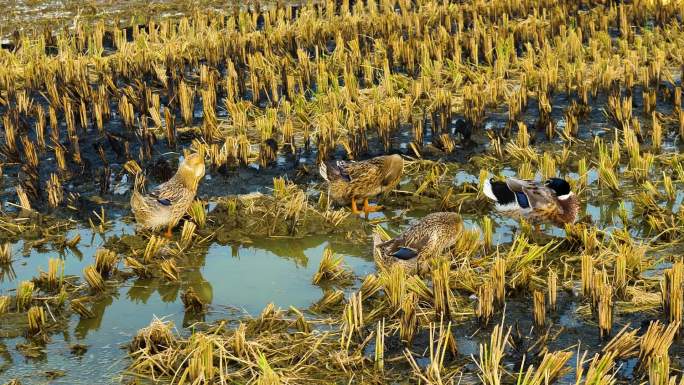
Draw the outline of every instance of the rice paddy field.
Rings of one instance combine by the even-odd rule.
[[[589,1],[543,0],[335,0],[310,2],[143,2],[9,1],[0,20],[0,384],[498,384],[684,385],[683,305],[684,297],[684,179],[682,85],[684,66],[684,0]],[[538,231],[529,222],[500,215],[481,189],[491,176],[531,179],[566,178],[582,204],[577,221],[562,228],[545,225]],[[335,159],[359,161],[386,154],[401,154],[405,167],[398,187],[375,200],[385,208],[365,216],[329,202],[318,164]],[[194,201],[170,238],[137,227],[129,202],[133,190],[145,184],[149,189],[169,179],[189,152],[201,154],[207,167]],[[431,260],[425,273],[375,263],[373,235],[395,236],[433,211],[459,212],[465,224],[453,246]]]

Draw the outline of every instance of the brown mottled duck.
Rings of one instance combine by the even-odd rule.
[[[428,263],[431,258],[440,256],[446,249],[454,245],[463,229],[463,222],[461,217],[458,213],[448,212],[438,212],[429,214],[413,225],[396,238],[383,242],[378,234],[374,234],[374,258],[377,264],[382,267],[388,267],[394,264],[398,264],[404,267],[409,273],[422,272],[427,271]]]
[[[204,159],[198,154],[190,154],[181,162],[175,175],[168,181],[159,185],[147,195],[143,195],[136,186],[130,201],[132,211],[139,226],[146,229],[155,230],[166,227],[165,237],[171,237],[171,231],[185,214],[195,197],[199,182],[203,177],[205,173]]]
[[[398,155],[385,155],[363,161],[349,162],[340,161],[332,162],[322,162],[319,169],[321,176],[327,181],[329,198],[333,203],[338,205],[351,204],[352,213],[357,214],[363,212],[367,214],[382,209],[382,206],[372,206],[368,204],[368,199],[393,190],[398,184],[403,172],[403,158]],[[363,199],[363,209],[358,211],[357,204],[358,199]]]

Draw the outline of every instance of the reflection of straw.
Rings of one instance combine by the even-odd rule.
[[[5,243],[1,245],[0,246],[0,265],[7,265],[11,263],[12,261],[12,251],[11,244],[9,243]]]

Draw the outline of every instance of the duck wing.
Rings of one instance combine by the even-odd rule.
[[[419,252],[414,248],[406,246],[402,246],[403,242],[399,239],[394,239],[382,242],[378,234],[374,234],[374,253],[378,253],[381,255],[387,255],[398,259],[405,260],[409,260],[414,258],[418,256]]]
[[[516,199],[521,207],[526,208],[543,209],[555,205],[554,192],[544,185],[540,183],[530,180],[523,180],[515,178],[508,178],[505,182],[509,189],[514,192]]]
[[[381,156],[362,161],[350,162],[339,162],[339,166],[348,177],[350,181],[360,181],[358,180],[368,181],[371,183],[383,183],[390,181],[397,176],[393,174],[397,171],[391,170],[388,166],[387,157]]]
[[[354,181],[359,179],[368,177],[377,173],[378,168],[374,164],[373,159],[366,161],[342,162],[338,162],[339,166],[341,170],[347,177],[349,181]]]
[[[391,184],[399,178],[403,171],[403,159],[399,156],[391,155],[393,156],[381,156],[362,161],[338,161],[323,163],[319,166],[319,171],[323,178],[329,181],[343,180],[347,182],[368,181],[371,183],[378,183],[382,185],[387,185]]]
[[[388,254],[399,259],[408,260],[417,257],[420,253],[420,252],[428,247],[433,237],[433,232],[421,222],[415,226],[411,227],[404,233],[398,237],[390,241],[393,244],[388,249]]]
[[[428,239],[425,240],[425,242],[416,242],[409,244],[402,238],[396,238],[377,245],[376,248],[381,251],[390,256],[403,260],[409,260],[417,257],[422,249],[420,243],[426,243]]]
[[[170,206],[174,203],[181,199],[183,195],[183,187],[172,178],[172,179],[159,185],[148,194],[151,198],[156,199],[157,202],[163,206]]]
[[[418,256],[418,254],[419,254],[417,250],[409,247],[401,247],[390,255],[394,257],[403,260],[409,260],[414,258]]]

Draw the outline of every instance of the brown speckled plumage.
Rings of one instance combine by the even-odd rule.
[[[181,163],[175,175],[145,196],[135,189],[130,202],[132,211],[139,226],[147,229],[156,230],[164,227],[171,228],[178,223],[194,200],[198,185],[205,172],[204,160],[197,154],[191,154]]]
[[[410,273],[426,271],[430,259],[441,255],[445,249],[454,245],[463,229],[463,223],[460,215],[452,212],[439,212],[430,214],[411,226],[396,238],[382,242],[377,234],[374,237],[374,257],[377,264],[386,267],[395,264],[401,264]],[[402,249],[416,254],[412,258],[406,259],[399,258],[394,255]]]
[[[399,182],[403,172],[403,159],[398,155],[379,156],[365,161],[349,162],[340,162],[322,163],[320,169],[321,176],[328,182],[328,193],[331,201],[340,205],[348,203],[353,199],[367,199],[390,191],[396,187]]]

